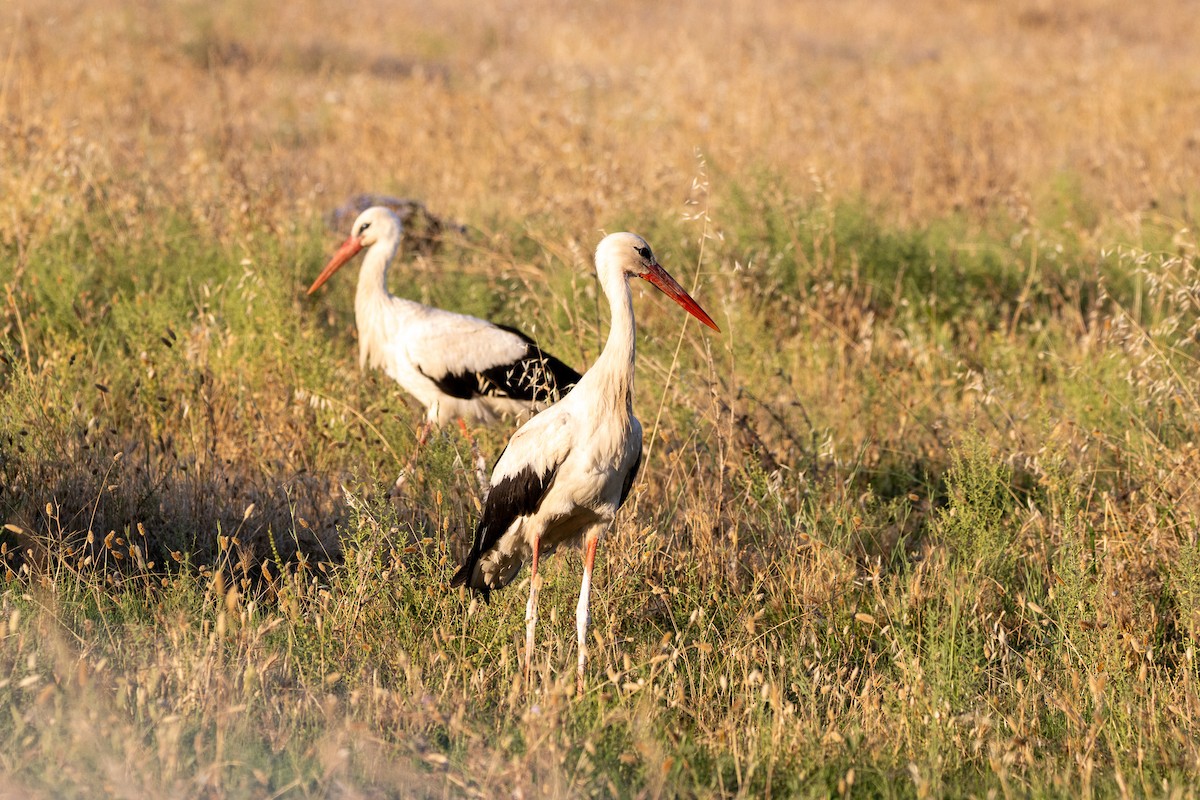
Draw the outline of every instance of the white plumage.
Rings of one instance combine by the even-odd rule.
[[[451,583],[486,593],[511,583],[526,560],[531,560],[531,588],[527,611],[525,667],[529,668],[537,615],[538,560],[564,543],[585,539],[584,571],[577,614],[578,667],[581,684],[586,657],[586,633],[591,574],[598,539],[626,498],[641,462],[642,428],[632,409],[636,334],[629,277],[644,277],[712,329],[719,330],[712,319],[659,264],[645,241],[633,233],[617,233],[604,238],[595,252],[598,277],[611,306],[612,323],[604,351],[568,396],[529,420],[513,435],[493,470],[489,497],[475,534],[473,546]]]
[[[562,361],[542,351],[532,339],[519,331],[467,315],[441,310],[390,294],[387,288],[387,271],[401,243],[401,222],[390,209],[378,206],[367,209],[355,220],[350,237],[343,243],[308,290],[310,295],[363,248],[368,248],[361,267],[355,299],[355,316],[359,339],[360,367],[379,368],[395,380],[425,408],[428,423],[442,425],[457,418],[488,423],[503,415],[517,415],[546,406],[578,381],[580,376]]]

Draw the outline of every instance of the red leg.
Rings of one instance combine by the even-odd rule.
[[[526,676],[530,674],[534,641],[534,634],[537,618],[537,597],[540,586],[540,578],[537,573],[540,551],[540,539],[535,538],[531,565],[530,592],[526,612],[526,646],[524,664]]]
[[[490,482],[487,474],[486,463],[473,436],[471,434],[463,418],[459,416],[458,421],[462,434],[467,440],[471,449],[476,475],[482,491],[484,502],[490,490]]]
[[[587,532],[585,541],[584,568],[579,601],[577,608],[577,628],[578,650],[577,685],[578,693],[582,695],[584,684],[584,672],[587,659],[587,629],[590,622],[589,603],[591,580],[598,541],[602,528],[596,525]]]

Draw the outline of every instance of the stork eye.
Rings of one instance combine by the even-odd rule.
[[[359,230],[360,237],[371,225],[371,221],[364,221]]]
[[[653,260],[653,256],[651,251],[648,246],[643,246],[635,248],[635,250],[642,259],[649,261]]]

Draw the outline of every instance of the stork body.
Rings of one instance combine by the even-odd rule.
[[[529,420],[512,437],[494,467],[489,495],[470,551],[450,585],[465,585],[485,595],[512,582],[526,561],[531,561],[531,590],[527,607],[525,667],[529,669],[537,616],[538,563],[541,556],[551,554],[562,544],[584,542],[584,571],[577,614],[578,676],[581,685],[586,658],[586,634],[591,577],[598,540],[628,495],[641,462],[642,428],[632,409],[635,355],[635,325],[629,277],[644,277],[712,329],[719,330],[708,315],[657,262],[645,241],[631,233],[607,235],[596,250],[596,263],[599,280],[611,306],[611,328],[603,352],[567,397]]]
[[[390,209],[376,206],[368,209],[356,218],[351,233],[308,290],[310,295],[362,249],[367,248],[360,271],[355,299],[355,318],[358,331],[360,368],[381,368],[424,407],[428,425],[441,425],[456,419],[489,423],[504,415],[516,416],[546,406],[580,380],[580,375],[559,359],[542,351],[535,341],[518,330],[473,317],[436,308],[390,294],[387,287],[387,271],[401,243],[401,222]]]

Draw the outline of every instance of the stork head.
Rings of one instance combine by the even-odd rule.
[[[624,278],[638,277],[646,280],[676,302],[704,324],[716,331],[720,330],[711,318],[687,292],[658,262],[648,243],[640,236],[627,232],[609,234],[598,245],[595,257],[598,271],[603,282],[606,272],[619,271]]]
[[[399,218],[390,209],[380,206],[375,206],[365,210],[355,219],[350,235],[334,254],[307,292],[310,296],[339,269],[364,248],[368,248],[382,241],[398,245],[401,234],[401,224]]]

